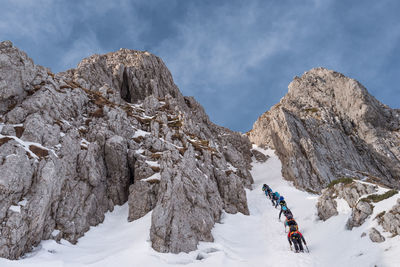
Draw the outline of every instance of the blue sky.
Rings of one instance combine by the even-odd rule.
[[[0,0],[0,40],[10,40],[34,59],[35,63],[51,68],[56,73],[76,66],[81,59],[95,53],[104,53],[117,50],[121,47],[149,51],[161,57],[172,72],[175,81],[184,95],[194,96],[205,108],[213,122],[235,130],[244,132],[250,130],[255,120],[286,94],[288,85],[294,76],[298,76],[311,68],[321,66],[341,72],[360,81],[377,99],[393,108],[400,108],[400,1],[371,1],[297,0],[221,1],[159,0],[151,1],[103,0],[91,1],[31,0]]]

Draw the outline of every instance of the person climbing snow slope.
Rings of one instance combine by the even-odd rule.
[[[279,197],[280,199],[280,194],[278,192],[274,192],[272,195],[272,197],[271,201],[273,206],[275,206],[275,208],[277,208]]]
[[[287,201],[285,201],[283,196],[280,196],[279,201],[279,203],[278,203],[281,207],[281,209],[284,205],[285,206],[287,207],[286,202]]]
[[[262,191],[266,191],[269,187],[270,188],[267,184],[263,184]]]
[[[300,252],[304,252],[304,249],[302,243],[303,241],[305,246],[306,245],[307,245],[305,240],[302,234],[297,230],[295,226],[291,226],[290,231],[288,235],[288,239],[291,249],[292,247],[292,242],[293,242],[295,250],[296,253]]]
[[[273,189],[269,188],[266,190],[266,195],[270,198],[268,199],[272,199],[272,190]]]
[[[266,184],[264,184],[262,188],[262,189],[265,193],[266,196],[269,197],[270,200],[271,198],[272,189]]]
[[[297,228],[295,229],[298,230],[298,225],[296,221],[295,222],[294,218],[290,217],[292,218],[286,218],[285,223],[284,221],[285,231],[286,233],[286,228],[288,225],[289,229],[293,226]]]
[[[279,215],[279,221],[283,212],[283,214],[284,214],[287,219],[289,218],[293,218],[293,215],[291,211],[285,206],[281,206],[281,209]]]

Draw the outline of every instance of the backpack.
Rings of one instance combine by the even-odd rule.
[[[293,215],[289,209],[288,209],[284,211],[284,214],[287,219],[293,218]]]
[[[290,232],[294,232],[291,230],[298,231],[298,226],[296,222],[295,223],[294,219],[292,219],[288,221],[287,224],[289,227],[290,230],[291,228]]]
[[[299,232],[298,234],[297,229],[291,236],[291,238],[297,240],[301,238]]]

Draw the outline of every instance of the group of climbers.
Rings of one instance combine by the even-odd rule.
[[[288,208],[283,196],[282,196],[277,192],[272,192],[272,189],[268,185],[264,184],[262,188],[266,195],[271,201],[273,206],[276,208],[280,205],[279,221],[283,212],[286,218],[284,224],[286,233],[286,227],[289,227],[288,239],[291,249],[293,243],[296,253],[300,252],[304,252],[302,241],[307,248],[306,242],[302,234],[298,230],[298,223],[294,220],[293,215],[289,208]]]

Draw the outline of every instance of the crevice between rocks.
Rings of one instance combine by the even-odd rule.
[[[129,84],[129,80],[128,75],[126,67],[123,72],[123,78],[120,90],[121,98],[125,100],[126,102],[131,103],[132,103],[131,93],[130,91]]]

